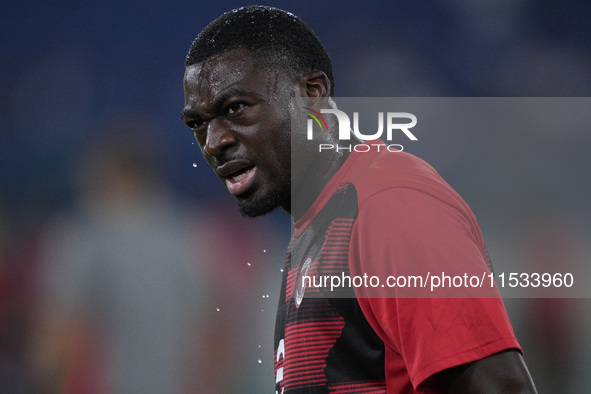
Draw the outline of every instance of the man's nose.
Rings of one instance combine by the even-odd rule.
[[[225,150],[237,143],[236,137],[223,119],[215,118],[208,123],[207,135],[204,150],[208,155],[215,157],[222,155]]]

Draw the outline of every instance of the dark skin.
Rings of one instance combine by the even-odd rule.
[[[278,65],[271,66],[259,61],[243,50],[233,50],[187,68],[185,74],[185,106],[182,112],[182,119],[193,131],[205,159],[236,199],[244,216],[258,216],[280,207],[297,219],[303,214],[348,156],[343,153],[329,153],[320,157],[309,154],[310,144],[306,144],[305,137],[296,135],[292,141],[291,128],[292,116],[303,116],[291,102],[293,97],[307,97],[311,98],[328,97],[330,83],[323,72],[313,72],[295,77]],[[292,168],[292,147],[307,159],[296,161],[297,165]],[[246,178],[243,182],[236,182],[232,179],[244,173]],[[335,143],[332,135],[323,135],[327,143]],[[298,202],[292,205],[292,191]]]
[[[184,80],[185,94],[185,106],[182,113],[183,120],[193,131],[205,159],[236,199],[243,214],[256,217],[280,206],[297,220],[312,203],[346,159],[347,153],[331,153],[293,164],[291,157],[292,146],[304,155],[307,149],[304,135],[291,134],[291,116],[297,116],[291,97],[324,98],[324,104],[330,103],[330,82],[323,72],[318,71],[295,76],[280,66],[262,63],[243,50],[234,50],[187,67]],[[520,353],[516,350],[507,350],[479,360],[445,370],[431,377],[425,384],[441,386],[450,393],[536,393],[535,387]],[[337,137],[328,135],[325,142],[333,144]],[[292,190],[299,203],[292,206]],[[306,192],[298,195],[300,188]],[[332,131],[338,128],[329,126]]]
[[[506,350],[474,362],[462,365],[445,370],[435,375],[430,379],[435,379],[450,393],[537,393],[535,386],[523,359],[520,353],[516,350]]]

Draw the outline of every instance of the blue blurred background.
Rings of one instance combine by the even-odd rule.
[[[204,162],[189,130],[181,123],[183,61],[190,42],[205,25],[225,11],[246,3],[230,1],[204,2],[104,1],[100,2],[26,1],[1,3],[0,28],[0,391],[14,393],[99,393],[122,392],[258,393],[274,391],[272,336],[280,273],[290,232],[289,218],[282,211],[254,221],[240,218],[231,198]],[[301,1],[260,2],[292,11],[306,21],[321,38],[333,59],[337,96],[589,96],[591,92],[591,3],[582,1],[519,0],[381,1]],[[458,140],[421,150],[422,157],[431,162],[470,204],[478,218],[493,259],[523,270],[557,270],[589,262],[591,221],[589,172],[591,133],[559,126],[554,134],[499,129],[498,134],[454,136]],[[591,392],[591,317],[589,299],[512,299],[506,303],[539,392]]]

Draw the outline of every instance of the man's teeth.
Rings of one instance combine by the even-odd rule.
[[[248,171],[246,171],[236,176],[232,176],[232,180],[235,182],[240,182],[246,175]]]

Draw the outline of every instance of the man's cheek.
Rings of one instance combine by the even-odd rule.
[[[211,165],[212,163],[212,157],[205,152],[203,148],[202,147],[201,152],[203,157],[206,162]]]
[[[202,154],[206,162],[211,168],[215,170],[215,166],[213,161],[214,161],[212,157],[206,154],[202,148]]]

